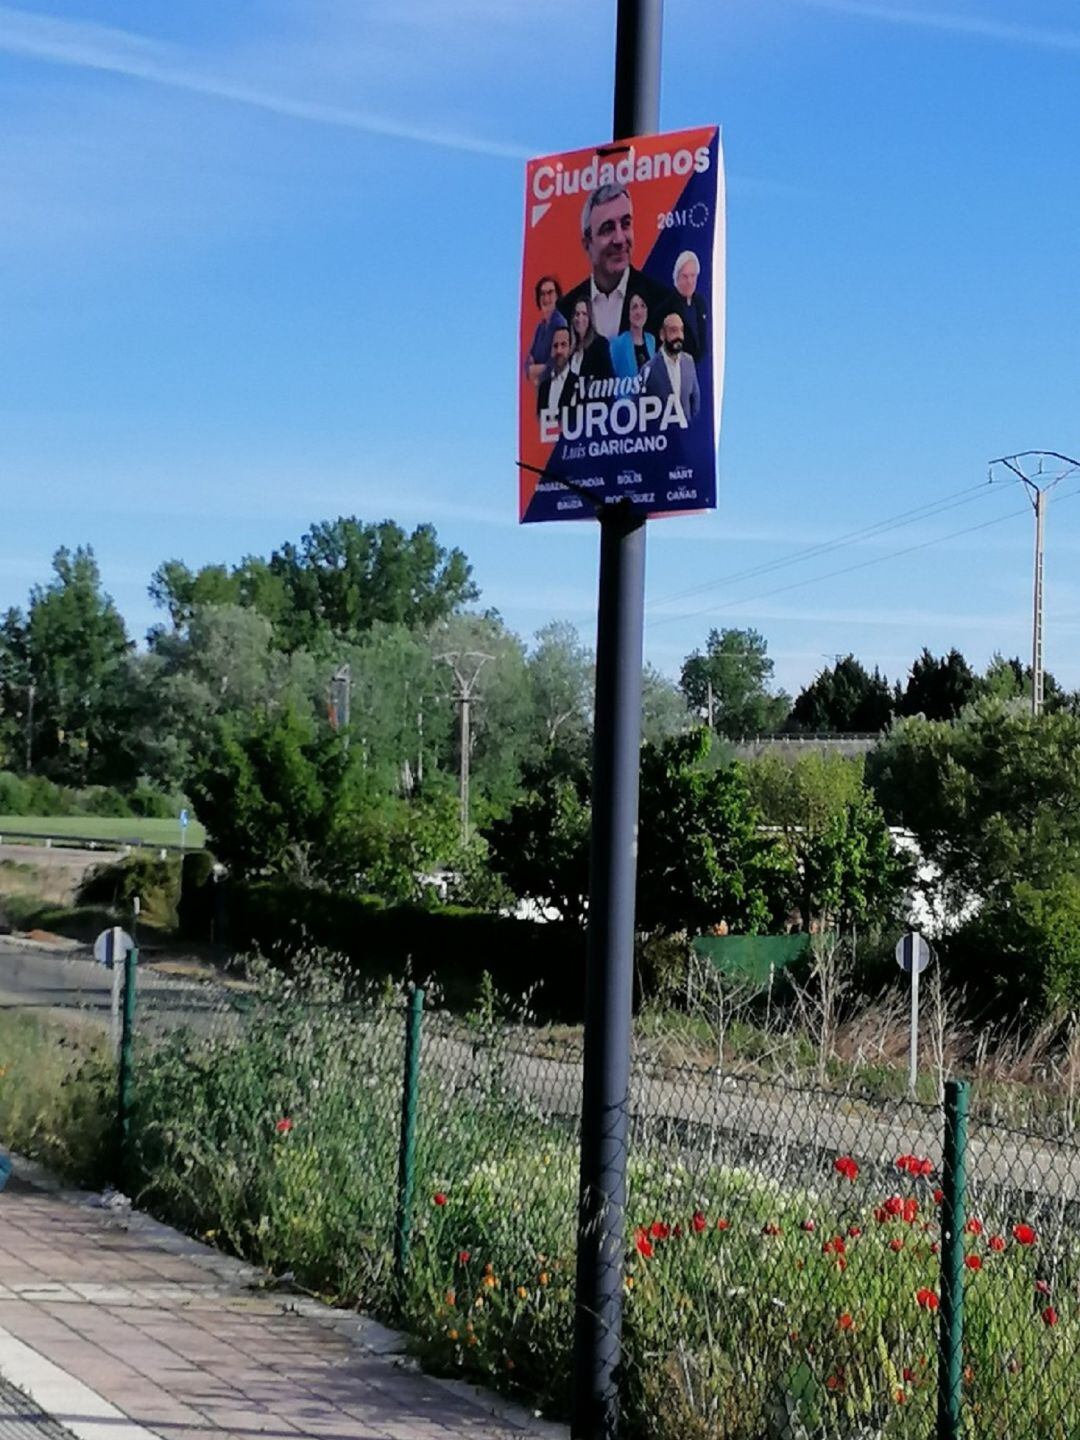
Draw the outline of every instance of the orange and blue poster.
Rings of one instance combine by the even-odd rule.
[[[623,501],[640,514],[669,514],[715,507],[716,467],[724,340],[724,183],[719,129],[703,127],[536,159],[528,163],[520,331],[520,518],[523,522],[592,518],[601,505]]]

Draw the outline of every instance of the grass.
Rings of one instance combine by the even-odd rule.
[[[58,836],[70,841],[125,843],[139,842],[148,846],[179,846],[181,837],[178,820],[135,817],[56,816],[52,817],[0,816],[0,838],[16,834],[35,836]],[[193,820],[186,829],[185,848],[204,849],[206,839],[204,826]]]
[[[398,999],[374,996],[350,1005],[331,980],[256,974],[260,989],[183,1031],[140,1040],[136,1064],[133,1175],[136,1199],[168,1218],[328,1300],[362,1307],[405,1323],[429,1366],[513,1390],[557,1416],[566,1413],[570,1384],[577,1165],[577,1070],[513,1048],[521,1036],[484,1012],[466,1022],[428,1013],[422,1049],[411,1260],[403,1289],[394,1281],[393,1254],[405,1016]],[[711,1126],[706,1108],[697,1125],[670,1122],[639,1100],[630,1160],[623,1396],[626,1440],[868,1440],[927,1435],[934,1427],[940,1232],[934,1172],[911,1158],[836,1168],[837,1153],[798,1147],[780,1135],[764,1146]],[[1038,1197],[1038,1178],[1018,1170],[1008,1187],[982,1183],[966,1235],[963,1421],[967,1440],[1073,1440],[1080,1431],[1080,1234],[1075,1216]],[[107,1144],[107,1125],[88,1136],[87,1106],[113,1104],[98,1062],[29,1017],[0,1017],[8,1072],[0,1082],[0,1135],[25,1135],[38,1154],[79,1171]],[[658,1071],[673,1094],[700,1083],[700,1071]],[[890,1112],[918,1124],[934,1113],[914,1108]]]
[[[392,1266],[404,1024],[400,1006],[345,1005],[330,987],[314,997],[294,982],[275,980],[241,1020],[223,1011],[211,1032],[176,1034],[142,1056],[136,1118],[142,1198],[181,1223],[324,1297],[403,1320],[429,1365],[521,1392],[556,1416],[566,1412],[570,1382],[576,1194],[577,1071],[536,1072],[538,1087],[524,1090],[500,1027],[427,1017],[420,1088],[416,1204],[408,1282],[398,1290]],[[630,1160],[630,1225],[624,1353],[626,1433],[633,1440],[790,1440],[797,1436],[859,1440],[931,1433],[935,1405],[935,1317],[940,1271],[936,1175],[898,1170],[889,1157],[849,1180],[834,1169],[835,1154],[801,1151],[781,1139],[764,1148],[710,1127],[704,1111],[699,1126],[639,1121]],[[980,1190],[978,1226],[967,1236],[966,1435],[1068,1440],[1080,1433],[1080,1389],[1074,1359],[1080,1340],[1080,1231],[1059,1211],[1021,1192],[1038,1181],[1018,1173],[1014,1189]],[[1030,1222],[1039,1240],[1025,1244],[1012,1227]],[[668,1071],[668,1085],[697,1083]]]
[[[66,1023],[27,1011],[1,1010],[0,1015],[0,1140],[6,1147],[38,1160],[73,1183],[97,1188],[107,1180],[112,1166],[112,1118],[115,1113],[112,1059],[98,1032],[79,1022]]]

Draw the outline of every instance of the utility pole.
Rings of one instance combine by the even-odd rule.
[[[37,688],[32,680],[28,686],[28,700],[25,742],[25,769],[27,774],[31,774],[32,766],[34,702]]]
[[[346,731],[346,738],[351,719],[351,666],[347,663],[343,663],[330,679],[330,716],[332,728],[336,730],[342,729]]]
[[[601,509],[589,904],[587,945],[574,1343],[573,1440],[613,1440],[618,1424],[626,1234],[627,1170],[640,747],[646,520],[624,504],[614,503]],[[617,13],[613,129],[614,145],[658,131],[663,0],[619,0]]]
[[[1033,592],[1032,662],[1032,715],[1041,715],[1044,703],[1044,575],[1045,515],[1048,493],[1080,468],[1080,462],[1057,452],[1043,451],[1029,451],[995,460],[990,463],[990,480],[994,479],[994,467],[1000,465],[1012,472],[1026,487],[1035,514],[1035,538]]]
[[[435,658],[449,666],[454,676],[455,686],[454,702],[460,707],[460,787],[461,837],[463,846],[467,844],[469,835],[471,726],[471,705],[480,673],[485,663],[495,657],[487,653],[476,651],[449,651]]]

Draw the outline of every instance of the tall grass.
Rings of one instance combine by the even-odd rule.
[[[97,1029],[80,1020],[66,1023],[30,1011],[0,1011],[0,1141],[7,1147],[39,1161],[76,1184],[97,1187],[112,1177],[114,1165],[115,1072],[110,1052]]]

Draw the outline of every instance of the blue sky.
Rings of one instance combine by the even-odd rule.
[[[524,157],[593,143],[609,135],[614,0],[537,7],[514,0],[138,0],[0,3],[0,297],[5,339],[0,391],[0,606],[22,602],[59,544],[93,543],[109,588],[137,634],[155,620],[145,583],[161,559],[232,560],[299,536],[310,521],[343,513],[434,524],[471,557],[484,598],[526,635],[554,616],[593,627],[598,537],[590,524],[516,526],[515,367]],[[896,676],[919,649],[1028,653],[1033,522],[1017,488],[976,492],[990,457],[1036,447],[1080,454],[1076,138],[1080,130],[1080,18],[1074,0],[667,0],[661,125],[722,124],[728,171],[728,324],[718,512],[650,525],[646,655],[670,673],[715,624],[753,624],[766,633],[781,682],[796,689],[833,655],[851,650]],[[1048,511],[1047,661],[1061,680],[1080,686],[1080,475]],[[962,503],[788,566],[797,551],[953,495]]]

